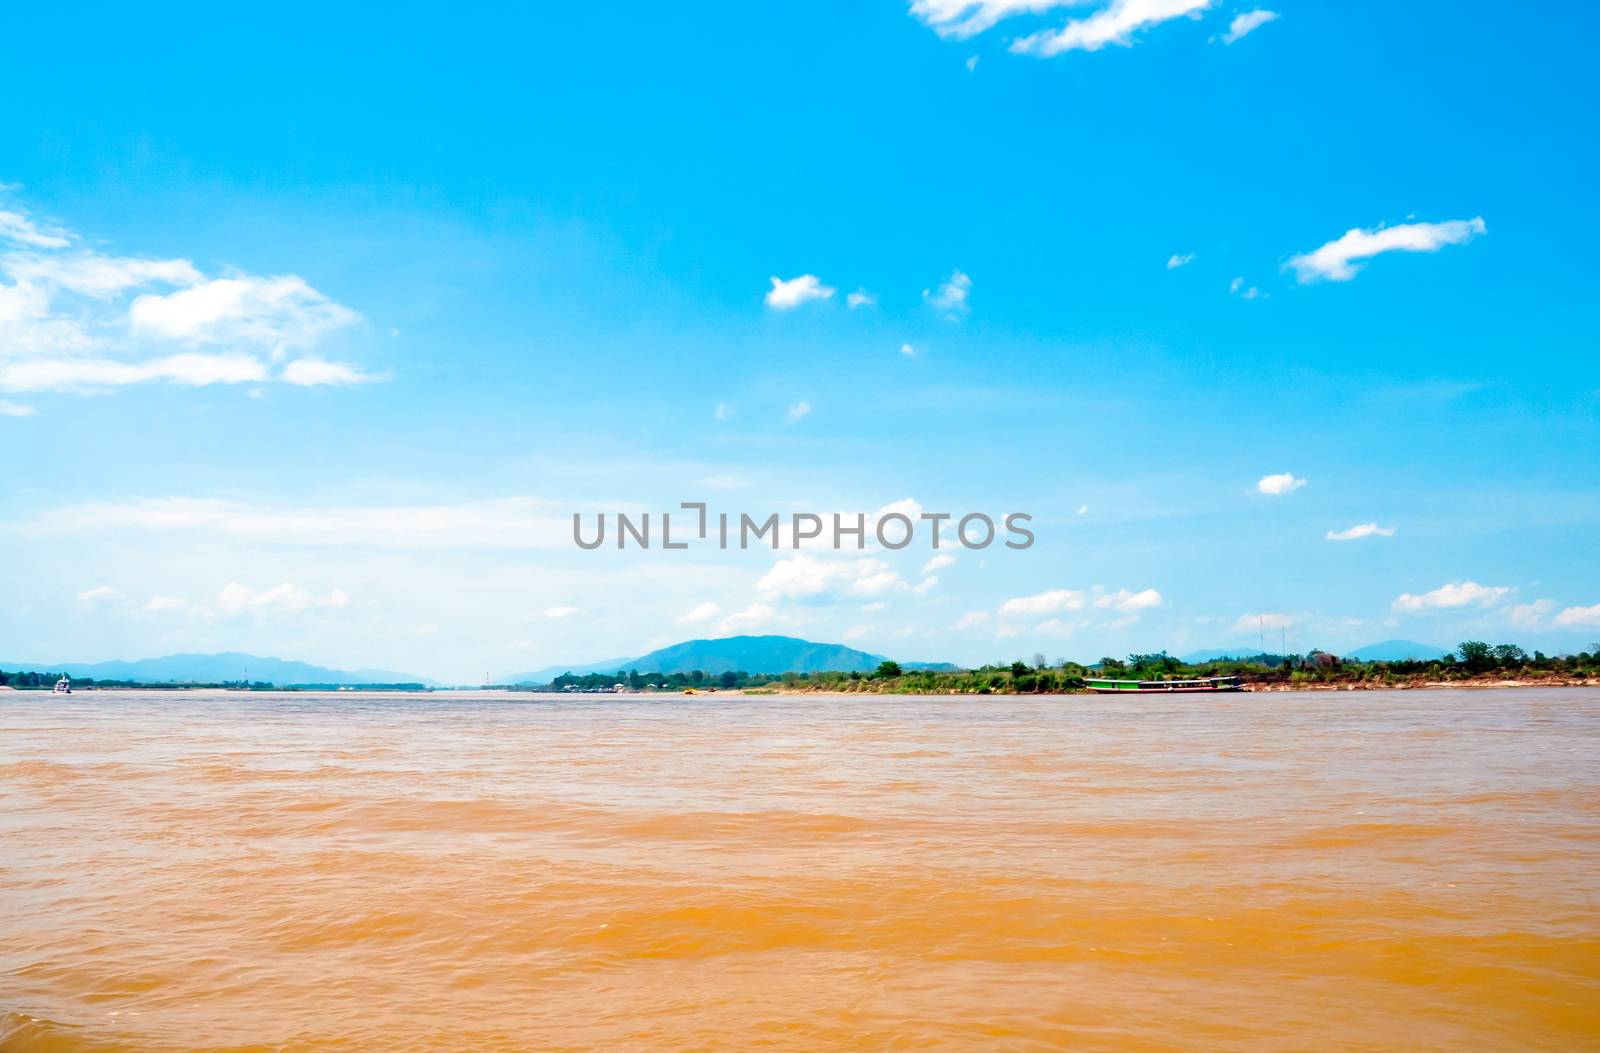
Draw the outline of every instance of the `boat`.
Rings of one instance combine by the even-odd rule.
[[[1243,687],[1237,676],[1219,676],[1205,678],[1181,680],[1127,680],[1103,678],[1088,678],[1085,683],[1089,690],[1101,693],[1137,693],[1156,694],[1179,693],[1204,693],[1242,691]]]
[[[53,690],[53,694],[71,694],[72,690],[69,678],[64,675],[55,683]]]

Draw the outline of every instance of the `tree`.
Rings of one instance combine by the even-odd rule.
[[[1510,644],[1501,644],[1493,647],[1492,651],[1495,658],[1501,665],[1512,665],[1524,663],[1527,659],[1526,653],[1518,645]]]
[[[890,660],[885,660],[878,666],[874,676],[879,679],[885,679],[896,678],[902,675],[902,668],[897,662]]]
[[[1120,672],[1125,670],[1124,663],[1117,659],[1110,657],[1103,657],[1098,664],[1103,671],[1108,672]]]
[[[1030,673],[1031,669],[1025,662],[1018,660],[1012,663],[1010,670],[1013,677],[1020,677],[1025,676]]]
[[[1047,661],[1044,654],[1036,652],[1032,658],[1032,665],[1034,669],[1042,670],[1047,668]]]
[[[738,683],[739,677],[737,673],[731,670],[722,672],[719,678],[720,686],[725,689],[731,689]]]
[[[1463,664],[1473,670],[1479,670],[1487,668],[1493,665],[1494,661],[1493,649],[1486,643],[1479,641],[1465,641],[1458,645],[1457,651]]]

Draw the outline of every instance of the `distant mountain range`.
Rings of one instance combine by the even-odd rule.
[[[413,683],[439,686],[428,679],[405,673],[375,669],[337,670],[302,662],[234,652],[207,654],[181,654],[127,661],[45,663],[0,661],[2,670],[66,674],[71,677],[155,683],[211,683],[247,680],[283,686],[306,684],[330,684],[337,685]]]
[[[736,636],[718,639],[700,639],[683,642],[636,657],[609,659],[600,662],[552,666],[543,669],[507,675],[498,682],[513,684],[543,684],[566,672],[577,675],[634,670],[643,673],[688,673],[698,670],[711,674],[733,671],[771,674],[834,671],[874,671],[886,658],[882,655],[865,652],[842,645],[818,643],[788,636]],[[905,669],[951,671],[961,668],[951,663],[900,662]]]
[[[1341,657],[1364,661],[1399,661],[1409,659],[1427,661],[1441,658],[1451,653],[1451,650],[1406,640],[1395,639],[1367,645],[1349,652]]]
[[[1451,652],[1447,649],[1405,640],[1396,639],[1371,644],[1340,654],[1344,658],[1361,661],[1400,661],[1410,659],[1427,661],[1441,658]],[[1195,650],[1179,656],[1180,660],[1187,663],[1202,663],[1231,658],[1249,658],[1262,653],[1261,648],[1248,646],[1223,649]]]

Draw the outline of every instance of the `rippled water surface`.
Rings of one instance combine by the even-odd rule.
[[[526,698],[0,693],[0,1048],[9,1053],[92,1050],[476,1051],[614,1049],[1569,1050],[1600,1049],[1600,692],[1550,689],[1157,698]]]

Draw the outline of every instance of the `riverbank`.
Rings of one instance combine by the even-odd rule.
[[[1337,692],[1408,690],[1567,688],[1600,687],[1600,677],[1577,676],[1514,677],[1486,675],[1449,679],[1424,678],[1312,680],[1308,679],[1245,679],[1241,690],[1254,693]],[[863,680],[843,682],[776,684],[767,687],[720,692],[726,694],[762,695],[853,694],[983,695],[1094,695],[1098,693],[1081,686],[1054,686],[1046,689],[1019,687],[1014,683],[990,682],[978,687],[947,686],[931,688],[894,680]]]

